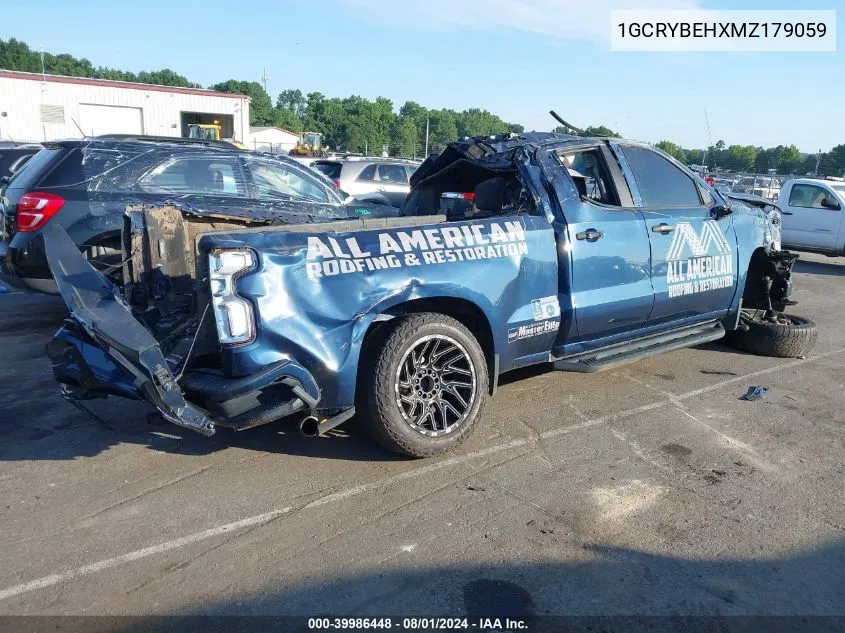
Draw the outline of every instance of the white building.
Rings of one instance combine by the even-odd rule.
[[[201,89],[174,87],[53,75],[46,75],[0,70],[0,141],[43,141],[115,133],[184,137],[188,136],[188,125],[194,123],[222,125],[221,137],[243,141],[249,135],[249,97]]]
[[[299,134],[277,127],[249,127],[249,134],[245,143],[250,150],[263,151],[275,153],[287,153],[296,146],[300,138]]]

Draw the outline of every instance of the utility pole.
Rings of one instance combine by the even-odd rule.
[[[708,114],[706,108],[704,108],[704,112],[709,142],[710,142],[710,146],[713,146],[712,135],[710,127]],[[716,159],[715,146],[712,153],[713,167],[713,171],[716,172]]]
[[[263,73],[261,79],[261,80],[263,84],[265,92],[267,92],[267,83],[269,78],[267,74],[266,67],[263,69]]]
[[[44,51],[43,46],[40,47],[40,55],[42,74],[41,97],[41,102],[42,106],[43,106],[47,89],[46,78],[44,55],[45,55]],[[42,120],[42,131],[45,143],[47,140],[46,125]]]
[[[427,118],[426,122],[426,126],[425,149],[425,158],[427,158],[429,153],[429,135],[430,123],[430,119]]]
[[[819,174],[820,160],[822,150],[820,148],[817,153],[817,157],[815,169],[814,174],[816,177]]]

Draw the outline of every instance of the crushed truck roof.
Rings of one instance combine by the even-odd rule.
[[[456,161],[465,160],[481,164],[490,169],[513,169],[515,155],[521,150],[525,151],[549,145],[560,145],[582,143],[586,141],[608,140],[612,137],[588,137],[550,132],[527,132],[523,133],[509,133],[487,136],[465,137],[448,145],[441,154],[431,154],[411,177],[410,182],[412,188],[429,177],[441,171]]]

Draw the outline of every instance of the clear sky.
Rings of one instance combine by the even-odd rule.
[[[844,0],[645,0],[262,0],[159,0],[129,1],[1,0],[0,39],[14,37],[54,53],[66,52],[101,65],[133,71],[169,68],[205,86],[227,79],[259,80],[265,67],[269,76],[268,90],[273,100],[281,89],[294,88],[336,96],[389,97],[397,109],[408,99],[434,108],[482,107],[529,129],[547,130],[556,125],[546,112],[552,108],[576,126],[606,125],[628,137],[652,142],[669,139],[689,148],[709,145],[704,110],[708,112],[713,141],[767,146],[793,143],[806,153],[845,143],[845,48],[841,35],[834,53],[660,53],[610,52],[609,45],[610,9],[681,8],[736,9],[845,9]]]

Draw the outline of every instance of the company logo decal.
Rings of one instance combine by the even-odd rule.
[[[522,256],[528,253],[525,231],[520,222],[507,221],[481,224],[445,226],[434,228],[381,232],[373,236],[355,237],[309,236],[307,241],[306,272],[309,279],[398,268]]]
[[[541,321],[509,329],[508,332],[508,343],[511,343],[528,338],[531,338],[552,332],[557,332],[560,323],[556,320],[548,320],[546,321]]]
[[[692,224],[687,222],[677,222],[666,257],[667,261],[667,280],[669,297],[671,298],[726,288],[734,285],[733,257],[731,247],[716,221],[708,220],[703,223],[702,232],[698,234]]]

